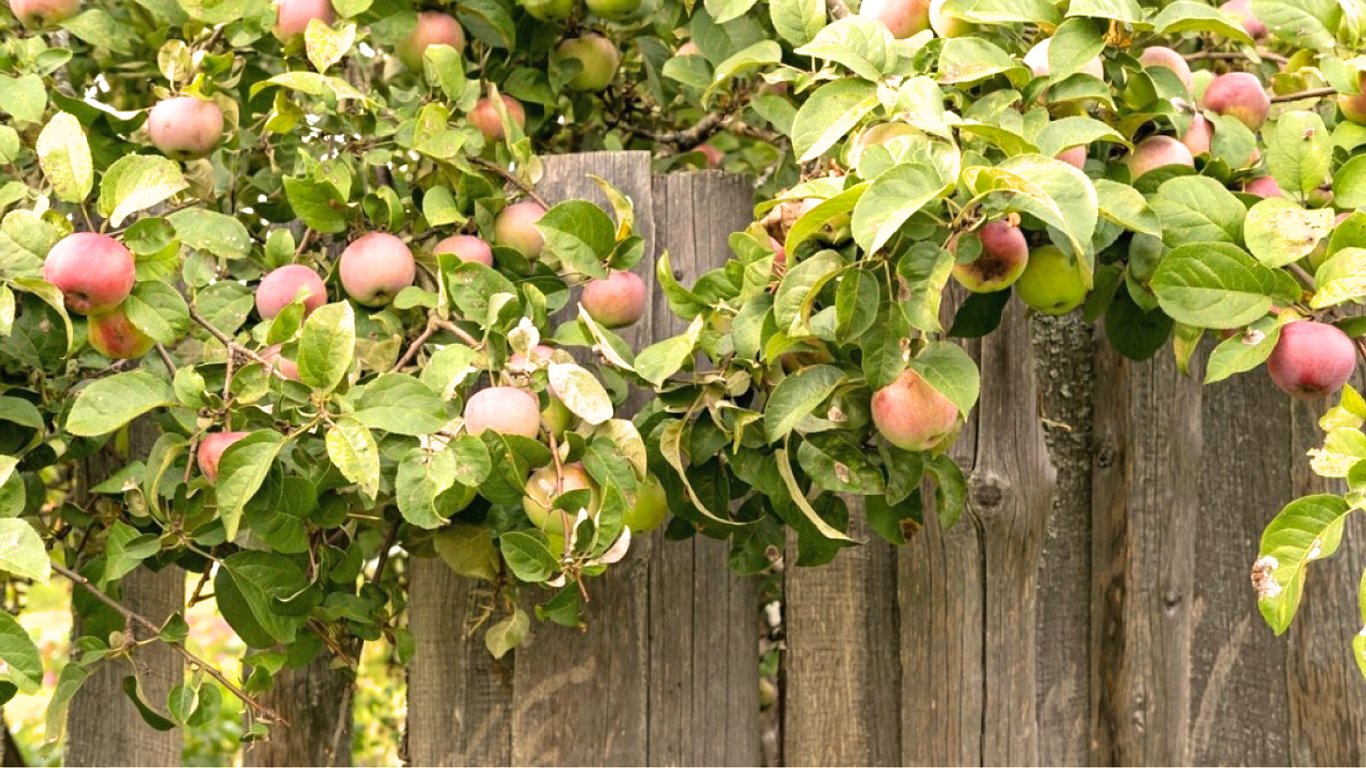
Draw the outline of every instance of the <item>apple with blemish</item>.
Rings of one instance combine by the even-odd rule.
[[[271,319],[302,294],[305,317],[323,305],[327,300],[326,288],[321,277],[313,270],[301,264],[288,264],[273,270],[262,279],[256,291],[256,305],[259,315],[264,319]]]
[[[114,308],[123,302],[133,289],[136,276],[135,262],[131,252],[115,239],[106,235],[87,232],[77,232],[63,238],[50,249],[45,259],[42,272],[44,279],[62,292],[66,309],[79,314],[90,314]]]
[[[87,325],[87,339],[92,348],[107,358],[119,360],[126,359],[132,360],[141,358],[149,352],[155,344],[154,340],[141,331],[128,317],[122,305],[106,311],[89,315]]]
[[[388,305],[401,290],[412,285],[416,277],[416,264],[410,249],[401,239],[389,233],[373,232],[359,238],[349,244],[340,257],[338,271],[343,288],[354,301],[366,307],[382,307]]]
[[[223,138],[224,120],[222,111],[214,102],[192,97],[182,96],[169,98],[158,102],[150,111],[147,121],[147,131],[153,145],[165,155],[174,159],[185,160],[201,158],[212,152]]]
[[[464,427],[469,434],[477,436],[488,430],[505,435],[518,435],[535,440],[539,433],[541,420],[539,399],[527,389],[507,386],[495,386],[486,388],[472,394],[467,401],[464,411]]]
[[[874,393],[871,400],[871,413],[874,424],[881,435],[896,447],[910,451],[926,451],[941,443],[955,431],[959,417],[958,408],[945,396],[929,384],[918,372],[907,369],[896,381]]]
[[[1005,289],[1018,280],[1027,265],[1029,254],[1028,243],[1019,227],[1006,221],[996,220],[987,223],[975,235],[981,243],[981,252],[972,262],[955,264],[952,273],[957,282],[969,291],[976,293],[990,293]]]

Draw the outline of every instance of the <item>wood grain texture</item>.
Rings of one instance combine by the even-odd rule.
[[[148,726],[121,688],[124,677],[137,674],[146,699],[164,713],[168,692],[184,680],[184,659],[164,643],[155,642],[138,648],[130,660],[100,663],[72,700],[67,715],[67,737],[63,759],[67,766],[180,766],[183,737],[182,730],[156,731]],[[178,567],[165,567],[156,573],[142,566],[120,580],[118,597],[124,606],[158,624],[185,607],[185,572]],[[93,500],[87,490],[127,463],[129,458],[115,456],[108,447],[88,457],[76,467],[76,502],[87,507]],[[129,427],[128,454],[134,457],[146,456],[158,434],[147,420],[137,420]],[[73,623],[73,639],[81,634],[78,616]]]
[[[331,653],[324,649],[318,657],[300,668],[283,670],[275,676],[273,688],[258,698],[262,703],[280,713],[289,725],[277,724],[272,726],[269,739],[249,745],[243,751],[243,766],[334,766],[341,768],[352,765],[351,738],[352,694],[353,677],[349,670],[331,668]],[[334,743],[339,722],[344,720],[341,733],[334,753]]]
[[[1191,612],[1196,565],[1195,528],[1199,513],[1200,458],[1203,444],[1200,381],[1178,375],[1171,354],[1159,353],[1155,359],[1140,364],[1125,360],[1103,343],[1098,353],[1095,395],[1097,452],[1093,480],[1093,590],[1092,635],[1095,646],[1092,667],[1093,746],[1090,762],[1102,764],[1180,764],[1186,761],[1190,712]]]
[[[733,575],[727,564],[728,543],[701,537],[679,542],[666,542],[657,533],[649,565],[649,765],[753,765],[761,763],[758,690],[757,592],[754,580]],[[662,175],[653,180],[657,252],[668,251],[675,277],[688,286],[705,272],[723,265],[729,257],[728,235],[747,226],[753,199],[752,182],[745,176],[715,172]],[[688,325],[672,313],[658,291],[651,312],[655,340],[683,332]]]

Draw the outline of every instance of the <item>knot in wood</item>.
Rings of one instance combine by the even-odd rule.
[[[1096,455],[1096,463],[1099,468],[1108,468],[1114,465],[1117,460],[1118,449],[1115,445],[1107,441],[1100,446]]]
[[[1003,478],[991,472],[974,473],[970,491],[970,496],[973,506],[982,511],[989,511],[999,507],[1003,502],[1009,489],[1009,483]]]

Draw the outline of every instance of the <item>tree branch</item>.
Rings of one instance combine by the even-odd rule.
[[[480,157],[470,157],[469,160],[476,165],[497,174],[509,183],[516,187],[529,198],[546,209],[552,206],[533,188],[516,175],[499,165]]]
[[[229,679],[213,665],[191,652],[178,642],[163,639],[161,640],[174,649],[189,662],[198,667],[221,684],[240,700],[254,710],[264,720],[290,725],[278,712],[258,702]],[[161,628],[149,619],[129,609],[99,589],[85,577],[61,564],[53,562],[50,567],[73,583],[81,586],[95,598],[124,617],[127,622],[137,625],[156,636],[160,638]]]
[[[1329,87],[1310,89],[1293,93],[1273,95],[1269,100],[1273,103],[1281,103],[1334,95],[1338,93],[1335,88]]]
[[[272,368],[272,364],[253,351],[238,343],[226,334],[214,326],[200,314],[194,304],[189,304],[188,309],[190,318],[207,331],[218,341],[228,348],[230,354],[237,353],[263,365],[268,369]]]

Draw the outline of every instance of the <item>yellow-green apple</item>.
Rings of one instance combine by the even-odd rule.
[[[321,278],[315,271],[301,264],[288,264],[269,272],[261,281],[256,292],[256,305],[259,315],[264,319],[274,318],[282,309],[290,304],[302,293],[305,317],[321,306],[327,301],[326,288]]]
[[[219,465],[222,454],[228,447],[246,437],[251,433],[240,431],[222,432],[210,433],[203,436],[199,443],[197,451],[197,462],[201,472],[210,484],[216,484],[219,474]]]
[[[992,220],[985,225],[974,235],[980,240],[981,250],[977,258],[970,262],[955,264],[951,272],[959,284],[970,291],[977,293],[990,293],[1009,287],[1018,279],[1025,269],[1029,256],[1028,244],[1020,228],[1005,220]]]
[[[1015,286],[1018,295],[1025,304],[1038,311],[1053,315],[1064,315],[1084,303],[1087,292],[1082,278],[1073,260],[1055,246],[1049,245],[1032,250],[1025,270]]]
[[[87,326],[87,336],[91,347],[104,356],[113,359],[139,359],[150,351],[155,342],[132,323],[122,305],[112,309],[89,315]]]
[[[1338,107],[1345,119],[1360,125],[1366,125],[1366,72],[1360,72],[1357,78],[1357,94],[1339,94],[1337,98]]]
[[[497,245],[515,249],[528,258],[534,259],[540,255],[544,242],[541,234],[535,225],[546,212],[542,206],[532,201],[523,201],[507,206],[496,216],[494,226],[494,241]]]
[[[1300,399],[1311,399],[1323,397],[1339,390],[1350,379],[1356,368],[1356,353],[1353,341],[1336,326],[1309,320],[1290,322],[1281,327],[1279,338],[1267,362],[1267,370],[1274,384],[1287,393]]]
[[[1222,115],[1233,117],[1255,132],[1265,124],[1270,112],[1270,98],[1257,76],[1247,72],[1231,72],[1220,75],[1210,82],[1203,95],[1202,103],[1205,108]]]
[[[560,42],[556,49],[556,55],[562,60],[576,59],[582,66],[581,70],[569,81],[568,86],[573,90],[583,92],[596,92],[604,90],[613,81],[620,63],[620,52],[613,42],[600,34],[590,32],[578,37],[568,38]]]
[[[590,491],[590,499],[584,508],[590,517],[596,516],[600,502],[598,486],[580,463],[572,463],[564,466],[558,475],[554,464],[542,467],[532,472],[526,483],[526,495],[523,499],[523,508],[530,520],[539,528],[550,534],[564,536],[563,515],[554,509],[554,505],[561,495],[574,491],[585,490]],[[572,525],[578,510],[565,510]]]
[[[929,23],[932,30],[940,37],[959,37],[971,34],[975,29],[975,25],[962,19],[949,15],[945,12],[944,7],[948,0],[931,0],[929,7]]]
[[[445,238],[437,243],[433,249],[433,253],[440,254],[453,254],[463,262],[476,262],[492,268],[494,261],[491,248],[483,239],[473,235],[457,234]]]
[[[46,256],[42,272],[43,278],[63,292],[66,308],[81,315],[111,309],[123,302],[133,288],[136,275],[134,258],[127,248],[111,237],[99,233],[79,232],[67,236],[55,244]]]
[[[1194,168],[1194,158],[1190,150],[1186,145],[1174,138],[1167,136],[1157,135],[1149,137],[1138,143],[1130,154],[1125,157],[1124,161],[1130,172],[1131,179],[1136,180],[1152,170],[1168,166],[1178,165]]]
[[[623,20],[638,11],[642,4],[642,0],[586,0],[586,4],[589,11],[600,18],[611,20]]]
[[[666,492],[658,478],[653,474],[647,474],[637,491],[635,503],[624,513],[624,522],[633,534],[642,534],[651,532],[660,527],[667,519],[668,503]]]
[[[338,271],[343,288],[354,301],[368,307],[380,307],[388,305],[397,293],[413,284],[416,276],[415,260],[408,246],[396,236],[382,232],[371,232],[351,242],[340,256]]]
[[[646,289],[641,276],[629,271],[611,272],[608,277],[591,279],[583,287],[580,302],[589,315],[600,324],[610,328],[619,328],[631,325],[638,321],[644,312],[646,304]]]
[[[505,435],[518,435],[533,439],[537,438],[540,427],[540,405],[536,395],[525,389],[507,386],[492,386],[473,393],[467,401],[464,412],[464,427],[469,434],[477,436],[488,430]]]
[[[534,18],[540,21],[551,22],[559,22],[568,19],[573,13],[575,6],[575,0],[518,0],[520,5]]]
[[[150,111],[147,121],[147,132],[154,146],[168,157],[183,160],[201,158],[212,152],[222,138],[224,125],[223,115],[218,105],[211,101],[187,96],[169,98],[158,102]]]
[[[445,13],[434,11],[424,11],[419,13],[415,26],[405,39],[397,45],[397,56],[410,70],[421,71],[423,67],[423,57],[427,48],[432,45],[442,44],[447,45],[459,52],[464,50],[465,42],[463,30],[455,18]]]
[[[923,376],[908,368],[896,381],[874,393],[871,400],[871,415],[878,432],[893,445],[904,450],[921,451],[933,448],[954,432],[960,415],[958,409],[950,400],[924,380]]]

